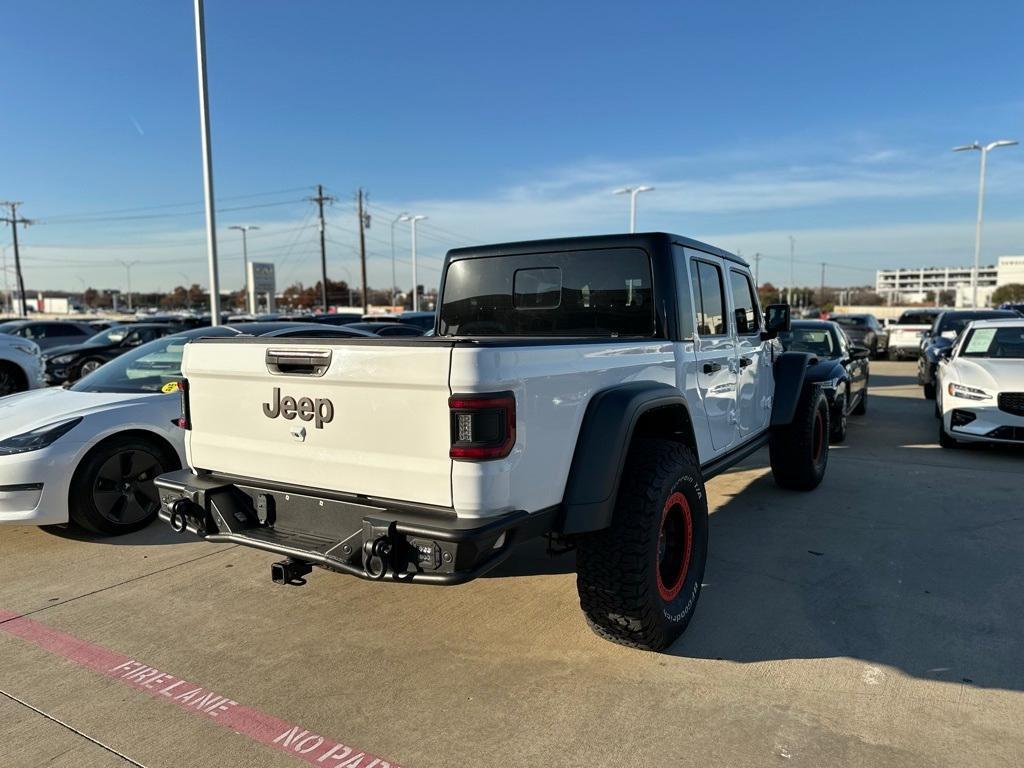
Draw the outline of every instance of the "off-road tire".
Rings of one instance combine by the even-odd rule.
[[[837,395],[835,404],[830,415],[829,434],[829,441],[837,444],[845,441],[847,434],[847,410],[848,396],[847,392],[843,392]]]
[[[932,383],[925,383],[923,386],[923,394],[926,399],[931,400],[936,400],[936,385],[933,381]]]
[[[119,522],[109,513],[105,514],[99,499],[112,491],[101,491],[98,498],[96,489],[100,472],[108,462],[120,463],[117,458],[126,453],[138,455],[140,468],[145,466],[147,476],[140,482],[133,472],[121,480],[134,483],[130,496],[136,498],[159,499],[153,481],[157,475],[178,467],[178,460],[156,442],[133,436],[113,438],[102,443],[90,452],[80,463],[71,481],[69,496],[69,515],[72,521],[89,532],[105,536],[121,535],[139,530],[149,525],[158,516],[159,504],[149,504],[141,516],[130,506],[129,492],[125,491],[126,504],[122,504],[122,509],[128,508],[135,514],[127,515],[124,522]],[[141,496],[135,496],[136,490]]]
[[[705,490],[699,464],[692,450],[678,443],[660,439],[644,439],[633,444],[626,461],[610,527],[577,537],[577,586],[582,610],[591,629],[602,638],[631,647],[655,651],[665,649],[684,631],[694,612],[701,588],[706,561],[708,538],[708,516]]]
[[[806,386],[801,395],[791,424],[775,428],[770,437],[769,448],[771,468],[777,484],[786,489],[809,491],[817,487],[824,477],[828,459],[829,410],[826,397],[818,386]]]

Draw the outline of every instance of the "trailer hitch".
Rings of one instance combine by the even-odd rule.
[[[291,558],[276,562],[271,565],[272,582],[283,585],[291,585],[300,586],[306,584],[305,576],[311,572],[313,566],[308,562]]]

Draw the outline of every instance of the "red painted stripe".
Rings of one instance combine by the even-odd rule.
[[[334,768],[399,768],[396,764],[244,705],[179,677],[98,645],[80,639],[18,614],[0,610],[0,630],[156,698],[169,702],[228,729],[247,736],[253,740],[299,759],[309,764]]]

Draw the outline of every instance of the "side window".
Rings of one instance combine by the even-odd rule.
[[[81,331],[75,326],[64,324],[54,324],[47,327],[45,332],[45,336],[50,337],[68,337],[82,335]]]
[[[760,320],[752,285],[747,275],[738,271],[730,270],[730,280],[734,306],[735,321],[738,334],[753,334],[758,332],[760,328]]]
[[[838,328],[837,332],[839,340],[839,345],[840,351],[843,357],[848,357],[851,343],[843,328]]]
[[[24,327],[22,335],[26,338],[31,339],[42,339],[48,336],[47,330],[45,325],[37,324],[32,324]]]
[[[694,284],[696,324],[698,334],[704,336],[726,335],[727,331],[725,315],[725,301],[721,273],[718,267],[705,261],[693,260],[692,263],[695,274]]]

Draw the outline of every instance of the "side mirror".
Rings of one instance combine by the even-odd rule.
[[[859,360],[868,359],[871,353],[869,348],[855,345],[851,345],[850,350],[850,354],[851,360]]]
[[[765,330],[761,336],[762,340],[769,340],[777,337],[779,333],[788,332],[791,326],[791,309],[789,304],[773,304],[767,306],[765,312]]]
[[[936,354],[940,361],[947,360],[951,358],[953,351],[953,346],[936,349]]]

